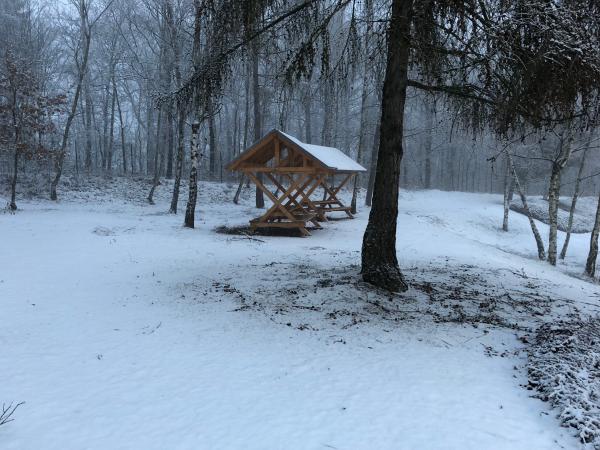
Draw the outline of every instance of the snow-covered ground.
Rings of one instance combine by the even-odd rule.
[[[594,226],[597,203],[597,197],[585,196],[578,199],[571,229],[573,233],[590,233]],[[529,209],[533,217],[549,225],[549,208],[548,201],[539,196],[529,196],[528,201]],[[558,229],[567,232],[568,226],[572,197],[561,197],[559,203],[559,208],[557,214],[557,223]],[[524,214],[521,198],[517,196],[512,200],[511,209]]]
[[[363,209],[355,220],[331,221],[309,238],[249,237],[214,233],[218,225],[241,225],[256,214],[249,189],[240,205],[231,204],[234,185],[201,183],[197,229],[182,229],[182,215],[168,215],[168,186],[159,186],[156,206],[145,205],[139,183],[117,181],[104,189],[70,188],[59,203],[35,200],[20,201],[18,214],[0,214],[0,402],[24,401],[11,423],[0,427],[0,449],[492,449],[581,449],[571,431],[560,427],[554,411],[521,386],[528,384],[522,340],[541,322],[600,310],[599,287],[582,277],[589,235],[573,235],[568,257],[555,268],[535,259],[536,251],[525,216],[511,213],[510,233],[501,232],[502,205],[500,196],[427,191],[402,193],[398,235],[398,255],[412,289],[395,297],[365,287],[358,278],[361,240],[369,210]]]

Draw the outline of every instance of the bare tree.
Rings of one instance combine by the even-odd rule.
[[[362,164],[364,163],[364,158],[366,142],[367,116],[367,104],[369,96],[371,69],[370,59],[365,56],[363,64],[362,85],[360,109],[360,119],[359,140],[357,150],[357,161]],[[366,25],[366,29],[364,33],[364,54],[368,56],[371,49],[370,41],[372,36],[373,6],[372,0],[365,0],[364,13]],[[358,192],[361,182],[361,174],[358,172],[354,179],[353,192],[351,202],[351,214],[357,214],[357,198]]]
[[[580,188],[586,160],[589,148],[591,144],[593,133],[590,132],[584,148],[577,174],[570,208],[565,240],[560,253],[560,259],[565,259],[571,235],[571,234],[576,206],[580,192]]]
[[[549,214],[549,235],[548,260],[551,265],[556,265],[557,249],[558,208],[561,178],[562,171],[566,165],[570,157],[572,148],[572,131],[570,125],[566,125],[559,135],[559,141],[557,154],[552,163],[552,169],[548,192]]]
[[[510,152],[506,151],[507,160],[507,164],[511,167],[514,181],[515,181],[515,185],[522,201],[523,209],[528,219],[537,246],[538,256],[539,260],[544,260],[546,257],[544,244],[538,229],[536,225],[528,205],[527,198],[523,187],[521,184],[517,171],[511,156]]]
[[[51,183],[50,190],[50,196],[51,200],[57,200],[57,187],[62,174],[64,161],[67,149],[70,129],[77,110],[80,95],[87,68],[90,47],[92,35],[92,30],[95,24],[110,6],[113,0],[111,0],[95,19],[90,22],[89,15],[89,9],[91,0],[72,0],[73,4],[78,10],[80,21],[80,44],[77,48],[74,57],[77,68],[76,84],[75,91],[70,110],[68,114],[63,134],[60,149],[55,164],[55,175]]]
[[[595,217],[595,221],[593,229],[591,234],[589,251],[586,263],[585,271],[590,277],[594,277],[596,269],[596,261],[598,253],[598,237],[600,233],[600,195],[598,199],[598,204]]]

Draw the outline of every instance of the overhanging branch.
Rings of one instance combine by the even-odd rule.
[[[471,85],[458,86],[450,85],[429,85],[413,80],[408,80],[407,85],[411,87],[429,92],[437,92],[444,93],[448,95],[477,101],[490,105],[496,105],[495,101],[477,94],[477,89]]]

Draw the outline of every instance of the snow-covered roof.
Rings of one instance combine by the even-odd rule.
[[[367,171],[364,167],[345,154],[340,150],[336,148],[305,143],[301,141],[293,136],[279,130],[275,130],[279,133],[316,159],[329,168],[340,171],[358,172]]]
[[[340,150],[336,148],[305,143],[293,136],[276,129],[273,129],[247,149],[227,165],[228,170],[237,170],[245,164],[245,167],[252,166],[263,166],[274,157],[275,147],[273,144],[275,138],[284,146],[294,149],[298,155],[304,154],[309,159],[321,166],[327,171],[349,173],[367,171],[364,167],[345,154]]]

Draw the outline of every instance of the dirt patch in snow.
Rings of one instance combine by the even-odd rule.
[[[531,332],[544,322],[560,315],[577,314],[577,309],[571,300],[557,298],[549,293],[541,281],[522,273],[505,270],[487,270],[468,265],[433,265],[403,269],[410,288],[407,293],[393,294],[375,288],[361,280],[359,267],[354,265],[327,269],[309,265],[274,261],[265,265],[254,265],[244,270],[256,277],[252,285],[229,277],[213,281],[212,290],[231,294],[240,303],[239,310],[258,310],[269,316],[271,320],[301,329],[318,329],[325,328],[344,329],[367,323],[399,323],[416,320],[426,320],[436,323],[470,324],[475,327],[488,326]]]
[[[214,230],[216,233],[229,235],[250,237],[253,236],[273,236],[296,237],[301,237],[302,235],[298,229],[273,227],[263,227],[252,230],[249,225],[231,226],[223,225],[215,228]]]

